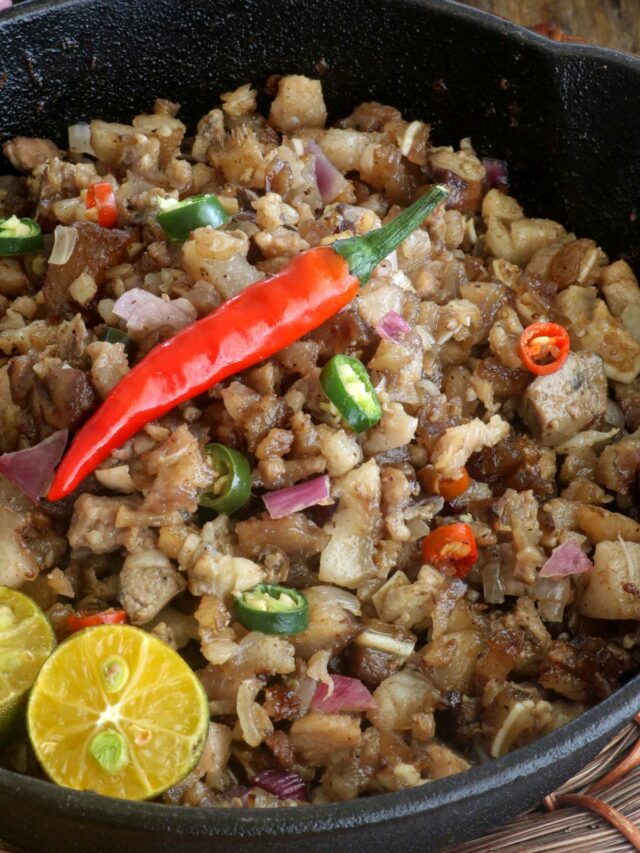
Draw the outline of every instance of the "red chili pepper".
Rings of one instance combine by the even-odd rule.
[[[87,209],[97,207],[98,217],[98,223],[101,227],[108,228],[114,228],[117,224],[117,209],[115,195],[111,184],[107,181],[103,181],[92,184],[88,189],[85,202]]]
[[[449,566],[453,568],[457,577],[464,578],[477,560],[477,544],[471,527],[463,522],[439,526],[422,540],[422,556],[424,561],[440,568]]]
[[[566,329],[559,324],[547,322],[537,322],[526,327],[521,335],[518,350],[520,356],[526,368],[533,373],[540,376],[554,373],[562,367],[568,356],[571,344],[569,335]]]
[[[72,613],[68,614],[67,621],[68,628],[71,633],[87,628],[102,625],[123,624],[127,622],[127,616],[124,610],[111,609],[101,611]]]
[[[437,491],[445,500],[450,501],[463,494],[468,488],[470,484],[470,478],[466,468],[463,468],[463,472],[459,478],[442,478],[437,481]]]
[[[297,256],[278,274],[250,286],[216,310],[150,351],[116,386],[105,401],[78,433],[57,471],[48,495],[49,500],[55,501],[69,494],[102,460],[150,421],[163,415],[180,403],[197,396],[224,379],[267,358],[322,324],[353,299],[360,284],[365,283],[378,263],[415,230],[448,194],[446,187],[436,186],[384,227],[363,236],[338,241],[331,246],[313,248]]]

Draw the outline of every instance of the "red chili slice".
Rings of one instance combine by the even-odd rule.
[[[117,224],[117,209],[115,195],[111,184],[107,181],[102,181],[91,185],[88,189],[85,202],[87,209],[97,207],[98,217],[98,223],[101,227],[108,228],[114,228]]]
[[[68,629],[71,633],[90,627],[94,627],[100,625],[106,625],[123,624],[127,622],[126,611],[112,608],[103,611],[89,612],[69,613],[67,619]]]
[[[422,540],[422,555],[424,562],[430,563],[438,568],[449,567],[453,568],[457,577],[464,579],[476,561],[478,552],[475,537],[471,528],[468,524],[459,522],[438,527]]]
[[[555,372],[561,368],[569,355],[571,343],[567,330],[559,324],[547,322],[537,322],[526,327],[521,335],[518,349],[520,357],[528,370],[536,375],[548,375]]]

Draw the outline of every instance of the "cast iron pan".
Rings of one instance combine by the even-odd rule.
[[[0,138],[21,134],[50,136],[65,145],[67,125],[81,119],[126,120],[161,96],[183,103],[182,116],[191,123],[215,104],[218,93],[246,81],[264,82],[270,74],[298,72],[321,77],[332,115],[346,114],[362,100],[378,99],[431,122],[437,142],[450,143],[470,134],[479,152],[509,160],[513,192],[531,214],[554,217],[581,236],[593,237],[614,257],[622,255],[639,267],[640,227],[636,214],[640,186],[640,60],[598,48],[554,44],[510,24],[446,0],[104,0],[36,0],[3,15],[0,25]],[[636,678],[600,705],[534,744],[462,774],[415,789],[338,805],[276,810],[193,809],[123,802],[71,791],[0,770],[0,837],[31,851],[93,853],[173,853],[290,851],[300,846],[309,851],[437,851],[484,832],[534,804],[583,765],[638,710],[639,688]]]

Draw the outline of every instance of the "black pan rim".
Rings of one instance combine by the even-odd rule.
[[[490,790],[508,797],[509,787],[524,776],[530,776],[554,763],[566,760],[575,751],[598,745],[632,717],[640,697],[640,675],[637,675],[615,693],[571,722],[541,739],[508,755],[474,767],[462,773],[409,790],[379,795],[344,803],[309,806],[297,809],[253,809],[191,808],[153,803],[116,800],[89,792],[78,792],[0,768],[0,790],[40,807],[44,804],[52,811],[62,811],[69,817],[85,822],[107,818],[113,827],[133,827],[141,831],[157,831],[165,827],[176,835],[211,836],[277,837],[291,834],[324,833],[366,825],[370,826],[416,814],[427,814],[455,801],[464,802],[483,795]],[[469,21],[479,28],[496,32],[513,43],[555,56],[560,62],[587,61],[597,66],[617,66],[636,76],[640,85],[640,59],[620,51],[589,45],[555,42],[511,22],[452,0],[369,0],[375,4],[421,7],[440,11],[451,19]],[[96,0],[28,0],[23,4],[4,12],[0,24],[0,34],[6,21],[39,17],[54,9],[92,5]]]
[[[640,57],[618,49],[597,45],[572,42],[556,42],[526,27],[486,11],[469,6],[458,0],[369,0],[378,5],[387,6],[396,4],[400,5],[427,8],[445,12],[452,18],[469,21],[481,27],[490,29],[520,44],[527,45],[563,59],[575,58],[614,63],[627,67],[635,73],[640,72]],[[0,23],[0,32],[4,22],[17,19],[28,19],[46,14],[53,9],[92,5],[96,0],[24,0],[19,5],[15,5],[4,11]]]

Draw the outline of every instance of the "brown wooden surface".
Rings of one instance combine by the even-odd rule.
[[[470,5],[502,16],[527,26],[548,21],[560,27],[573,35],[580,36],[592,43],[623,50],[640,53],[640,0],[464,0]]]

